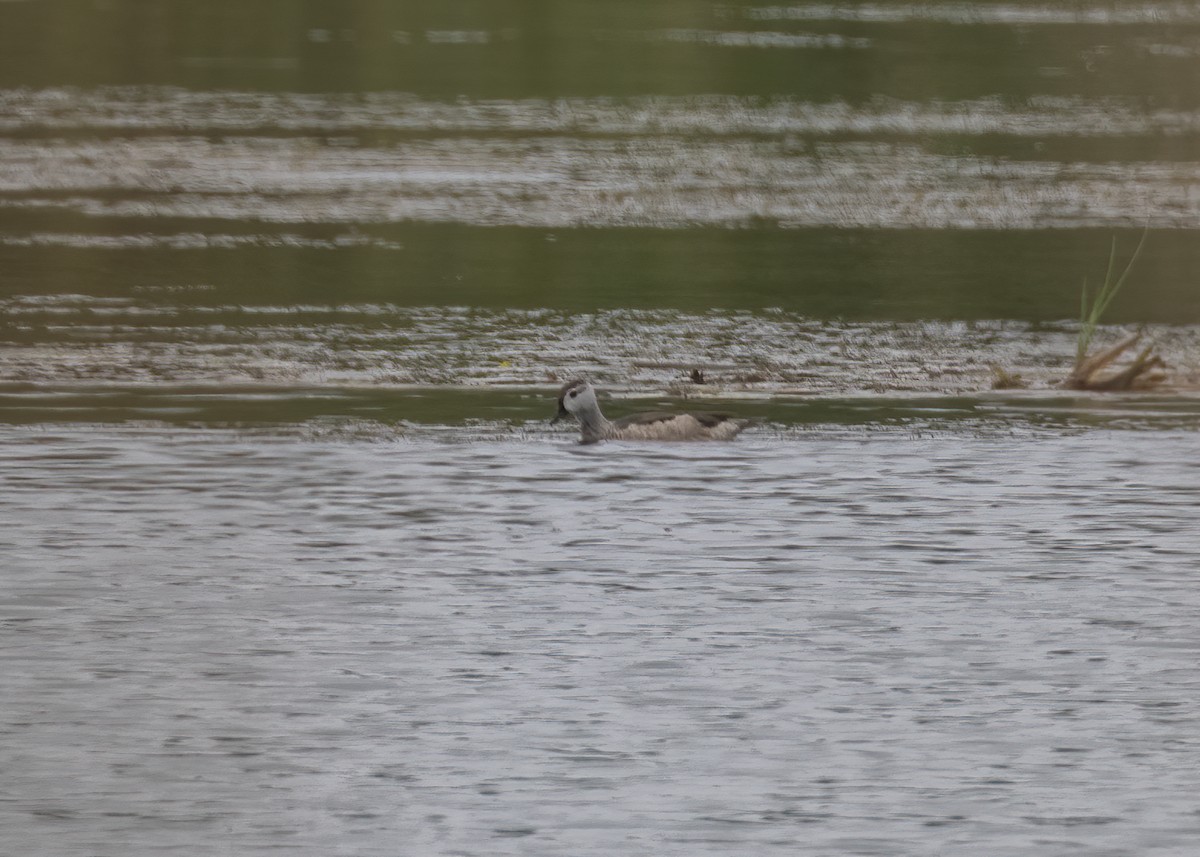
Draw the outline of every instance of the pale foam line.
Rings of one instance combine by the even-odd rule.
[[[762,99],[727,96],[654,96],[628,99],[594,98],[435,101],[400,93],[376,93],[364,96],[194,92],[155,87],[135,88],[0,90],[0,132],[36,131],[43,140],[58,129],[161,134],[200,134],[222,129],[270,139],[277,135],[355,133],[378,130],[443,137],[497,134],[560,134],[575,137],[626,135],[716,137],[734,135],[881,133],[991,133],[1021,136],[1076,135],[1109,136],[1200,131],[1200,111],[1146,110],[1136,99],[1038,96],[1016,105],[991,97],[954,101],[906,101],[881,98],[860,106],[841,101],[813,102],[784,98]]]
[[[999,3],[912,3],[908,4],[838,3],[832,4],[777,5],[738,9],[732,6],[725,11],[730,17],[739,14],[752,21],[826,21],[889,24],[916,22],[930,22],[964,25],[1104,25],[1191,24],[1200,23],[1200,3],[1159,3],[1092,5],[1083,8],[1069,5],[1026,5]]]

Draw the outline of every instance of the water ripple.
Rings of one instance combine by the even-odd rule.
[[[1088,853],[1183,853],[1196,836],[1197,705],[1194,505],[1174,462],[1190,459],[1194,433],[1099,431],[1032,442],[968,437],[848,439],[814,432],[802,446],[760,438],[727,447],[579,448],[557,443],[364,444],[352,439],[291,439],[230,430],[65,428],[3,430],[0,511],[7,535],[0,635],[8,655],[0,714],[0,758],[9,774],[0,813],[14,847],[53,835],[63,852],[96,852],[117,841],[163,850],[201,837],[245,854],[287,838],[296,854],[325,854],[353,840],[357,854],[387,854],[402,834],[427,854],[525,853],[613,854],[650,843],[662,854],[794,853],[795,837],[830,853],[927,854],[946,840],[1034,855],[1047,837]]]
[[[391,92],[354,96],[109,89],[0,90],[0,166],[0,211],[80,213],[92,218],[168,218],[192,221],[253,221],[270,224],[423,222],[535,227],[743,225],[998,229],[1131,225],[1189,228],[1196,222],[1197,163],[1174,154],[1200,127],[1195,111],[1146,108],[1140,100],[1038,96],[1017,107],[995,98],[921,104],[883,99],[864,105],[718,96],[437,102]],[[1094,158],[1080,158],[1078,139],[1083,136],[1135,140],[1139,148],[1169,149],[1129,161],[1102,147]],[[1048,157],[1029,157],[1026,145],[998,157],[988,138],[1036,138]],[[1052,146],[1055,139],[1072,141],[1077,154],[1065,163]],[[958,141],[952,154],[924,140],[949,136]],[[20,233],[5,239],[20,244],[47,240]],[[980,153],[964,150],[964,135],[975,140]],[[672,30],[669,38],[698,37],[693,31]]]

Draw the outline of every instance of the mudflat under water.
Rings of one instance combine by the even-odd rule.
[[[246,855],[958,855],[1012,857],[1192,857],[1200,840],[1197,430],[1200,426],[1200,170],[1200,9],[1193,3],[598,3],[176,2],[0,2],[0,653],[0,852],[29,857],[140,857],[172,851]],[[735,444],[578,446],[571,428],[548,426],[558,385],[583,374],[600,386],[606,411],[714,407],[759,419]],[[1101,345],[1141,327],[1167,364],[1168,382],[1152,392],[1107,396],[1067,392],[1083,282],[1094,295],[1115,240],[1119,268],[1145,233],[1146,249],[1097,333]],[[1023,388],[991,390],[1001,372]]]

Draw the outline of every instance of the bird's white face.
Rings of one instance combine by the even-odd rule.
[[[553,422],[569,415],[578,417],[579,412],[597,408],[597,402],[595,392],[588,382],[581,380],[569,381],[561,390],[558,399],[558,412]]]

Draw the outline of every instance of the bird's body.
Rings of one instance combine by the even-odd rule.
[[[601,413],[594,389],[586,381],[576,380],[565,384],[558,395],[558,411],[551,423],[572,415],[578,420],[581,430],[581,443],[587,444],[605,440],[661,441],[732,440],[753,421],[721,413],[682,413],[656,412],[640,413],[610,421]]]

